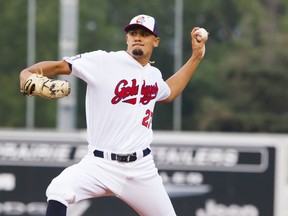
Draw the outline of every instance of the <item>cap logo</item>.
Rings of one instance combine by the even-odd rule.
[[[139,24],[143,24],[145,22],[145,18],[146,17],[142,16],[138,18],[137,17],[136,23]]]

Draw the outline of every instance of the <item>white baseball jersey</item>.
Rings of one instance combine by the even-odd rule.
[[[86,104],[87,132],[88,148],[90,153],[96,149],[104,151],[110,151],[116,153],[128,153],[147,148],[153,140],[152,125],[152,119],[155,102],[166,99],[170,94],[170,89],[163,79],[160,71],[149,64],[143,66],[127,53],[124,51],[112,52],[98,51],[91,52],[82,54],[72,57],[66,57],[63,59],[72,64],[72,74],[83,80],[87,83]]]

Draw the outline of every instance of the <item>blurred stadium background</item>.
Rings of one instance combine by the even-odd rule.
[[[18,78],[20,70],[38,61],[60,59],[64,56],[98,49],[111,50],[125,49],[123,28],[132,17],[139,13],[149,14],[157,18],[160,31],[161,45],[154,53],[155,65],[161,69],[164,79],[174,73],[191,54],[190,33],[193,26],[205,27],[210,32],[206,56],[195,76],[181,96],[171,105],[157,105],[153,124],[155,132],[155,156],[163,179],[177,209],[182,215],[210,216],[212,210],[220,215],[244,215],[251,216],[260,212],[262,216],[288,216],[287,201],[288,164],[287,149],[288,116],[287,83],[288,54],[285,47],[287,47],[288,19],[287,14],[288,2],[284,0],[224,1],[198,0],[191,1],[185,0],[127,0],[123,1],[109,0],[52,0],[48,1],[34,0],[0,0],[0,86],[2,94],[0,101],[0,215],[42,215],[45,207],[45,187],[55,175],[66,166],[78,160],[85,152],[85,118],[84,103],[85,85],[81,81],[66,77],[72,84],[72,93],[69,97],[56,101],[49,101],[39,98],[27,98],[20,95]],[[115,207],[115,211],[130,215],[136,214],[117,200],[105,200],[95,201],[92,206],[102,206],[108,208],[112,203]],[[84,202],[70,209],[71,216],[81,215],[84,211],[98,211],[91,207],[91,203]],[[162,154],[170,156],[171,161],[163,161]],[[188,161],[175,160],[186,155]],[[193,160],[200,160],[202,167]],[[65,158],[66,153],[70,153],[69,158]],[[107,210],[106,215],[114,215]],[[233,173],[229,167],[235,167]],[[31,193],[32,188],[36,191]]]

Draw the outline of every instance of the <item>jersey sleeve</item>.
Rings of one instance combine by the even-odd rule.
[[[159,84],[158,88],[159,88],[158,94],[156,98],[156,101],[160,101],[164,100],[170,96],[171,92],[171,90],[166,82],[163,80],[161,72],[158,69],[158,86]]]
[[[63,59],[71,65],[72,65],[72,70],[71,74],[81,79],[87,83],[91,82],[93,79],[97,78],[97,73],[100,69],[101,63],[101,56],[104,51],[96,51],[79,54],[71,57],[64,57]]]

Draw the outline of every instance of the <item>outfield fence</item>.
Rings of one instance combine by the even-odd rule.
[[[167,191],[178,215],[187,216],[287,216],[288,189],[287,184],[288,152],[288,135],[263,134],[223,133],[189,132],[157,131],[154,134],[154,140],[151,146],[154,159]],[[15,130],[1,129],[0,134],[0,215],[45,215],[46,203],[45,191],[50,181],[66,167],[78,162],[87,152],[86,131],[60,132],[49,130]],[[69,206],[68,212],[69,216],[114,215],[138,215],[131,208],[115,197],[107,197],[90,200],[86,200],[76,204]]]

